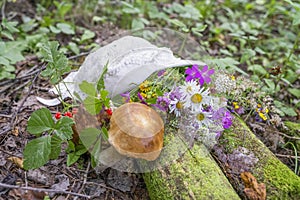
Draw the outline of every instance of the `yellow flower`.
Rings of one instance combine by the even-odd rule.
[[[231,78],[231,80],[235,81],[236,80],[234,75],[232,75]]]
[[[267,118],[265,114],[261,112],[259,112],[259,117],[263,119],[265,122],[267,119]]]
[[[144,82],[140,84],[139,88],[142,92],[146,92],[150,91],[152,87],[151,86],[151,82],[150,82],[147,80],[145,81]]]
[[[143,98],[147,98],[147,94],[142,92],[140,93]]]
[[[239,109],[240,108],[238,104],[238,102],[234,102],[232,103],[234,108],[235,109]]]

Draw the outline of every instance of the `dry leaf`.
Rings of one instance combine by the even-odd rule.
[[[13,157],[10,157],[7,159],[11,161],[18,166],[19,168],[23,168],[23,159],[22,158],[11,156]]]
[[[11,133],[15,136],[18,136],[19,135],[19,131],[16,127],[15,129],[13,129]]]
[[[244,191],[247,197],[251,200],[265,200],[266,198],[266,187],[264,183],[262,183],[258,184],[256,178],[249,172],[243,172],[242,174],[241,172],[241,177],[244,183],[245,188]]]

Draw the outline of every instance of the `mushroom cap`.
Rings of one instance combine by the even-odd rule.
[[[141,158],[147,160],[155,160],[159,155],[163,146],[164,124],[162,119],[156,111],[149,107],[141,103],[126,103],[121,106],[114,111],[111,117],[110,123],[109,136],[109,141],[115,148],[120,154],[136,158]]]

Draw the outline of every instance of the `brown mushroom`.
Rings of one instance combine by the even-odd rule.
[[[109,141],[120,154],[125,155],[129,157],[145,159],[145,160],[152,161],[156,159],[159,156],[163,146],[164,124],[162,119],[156,111],[149,107],[143,104],[139,103],[126,103],[121,106],[114,111],[111,117],[110,123],[109,136]]]

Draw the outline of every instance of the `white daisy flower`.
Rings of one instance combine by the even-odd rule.
[[[210,105],[212,97],[209,96],[209,92],[208,88],[206,91],[204,88],[200,88],[198,85],[198,90],[194,89],[193,92],[189,93],[188,92],[183,100],[184,104],[185,107],[189,108],[193,111],[199,112],[200,111],[203,109],[203,105]]]
[[[176,116],[177,117],[181,116],[181,113],[183,109],[183,102],[182,102],[178,99],[174,99],[176,100],[171,101],[169,105],[170,113],[174,112]]]
[[[185,82],[185,84],[180,86],[179,89],[179,91],[182,95],[182,99],[186,98],[186,96],[189,96],[199,90],[200,86],[199,86],[198,82],[194,81],[187,81],[189,82]]]
[[[202,111],[193,113],[194,115],[194,120],[198,125],[200,127],[204,126],[208,128],[213,122],[211,118],[212,117],[212,113],[208,112],[203,112]]]

